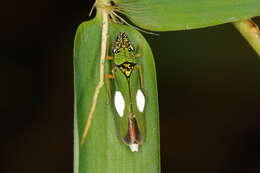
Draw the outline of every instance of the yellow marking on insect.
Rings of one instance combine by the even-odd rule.
[[[120,66],[120,70],[128,77],[130,77],[131,74],[133,70],[134,66],[132,63],[129,63],[127,62],[125,63]]]

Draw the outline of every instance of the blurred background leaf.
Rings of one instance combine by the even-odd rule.
[[[260,4],[260,0],[197,0],[193,1],[189,0],[160,0],[162,1],[154,0],[115,0],[116,4],[118,4],[123,10],[128,17],[138,26],[149,30],[160,31],[164,31],[183,30],[190,29],[199,28],[217,25],[249,18],[254,17],[260,15],[260,10],[259,8]]]

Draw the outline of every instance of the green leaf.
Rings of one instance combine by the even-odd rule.
[[[135,47],[139,49],[140,57],[138,57],[138,61],[143,67],[144,86],[147,93],[146,99],[145,118],[145,126],[146,134],[144,143],[141,146],[139,151],[134,153],[130,151],[129,147],[123,143],[118,134],[115,119],[115,112],[112,99],[108,105],[106,103],[107,95],[105,85],[101,90],[98,100],[96,109],[92,120],[90,129],[83,147],[79,145],[85,125],[86,120],[92,103],[92,98],[99,79],[99,72],[101,36],[101,20],[98,16],[95,19],[80,25],[77,31],[74,46],[74,66],[75,88],[75,107],[74,140],[75,144],[74,173],[152,173],[160,173],[159,134],[159,128],[158,105],[155,67],[151,50],[148,44],[140,33],[126,26],[114,24],[110,23],[109,34],[109,49],[108,53],[111,54],[111,46],[119,32],[126,32],[130,40]],[[107,75],[111,70],[111,63],[107,60],[105,64],[105,71]]]
[[[134,23],[138,26],[149,30],[160,31],[166,31],[181,30],[199,28],[205,27],[237,21],[243,19],[251,18],[255,16],[260,15],[260,0],[115,0],[116,3],[129,18]]]

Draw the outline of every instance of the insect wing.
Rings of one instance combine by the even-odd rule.
[[[120,138],[123,140],[125,139],[123,138],[127,135],[128,129],[128,116],[130,112],[130,101],[128,85],[128,80],[123,72],[117,67],[116,66],[114,84],[115,88],[114,99],[114,105],[116,113],[116,121],[119,134]],[[120,94],[116,94],[116,93],[120,93],[121,94],[124,101],[125,106],[124,107],[123,115],[121,117],[120,112],[120,111],[122,111],[117,108],[118,104],[117,102],[120,102],[121,98],[119,97],[115,97]]]
[[[116,68],[115,75],[115,87],[114,102],[117,115],[116,117],[118,130],[120,138],[122,139],[124,143],[129,144],[129,140],[128,142],[129,136],[129,116],[131,115],[135,117],[134,123],[137,128],[137,141],[139,145],[143,142],[145,129],[144,126],[144,114],[145,98],[141,90],[139,73],[137,69],[134,69],[129,79],[128,79],[122,71],[118,68]],[[122,116],[121,113],[122,110],[117,108],[117,107],[123,105],[120,103],[116,103],[121,101],[122,103],[122,97],[123,98],[124,105],[124,113]],[[141,99],[141,103],[139,102]]]
[[[143,142],[145,133],[144,122],[144,114],[145,102],[145,98],[142,90],[140,86],[141,86],[139,72],[137,68],[134,68],[131,75],[129,80],[130,84],[131,99],[132,103],[132,108],[135,115],[136,120],[138,127],[139,132],[140,144]]]

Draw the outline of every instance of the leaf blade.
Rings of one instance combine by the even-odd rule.
[[[78,168],[74,168],[80,173],[90,172],[95,173],[107,172],[120,173],[138,173],[145,172],[160,173],[159,132],[158,103],[157,97],[156,76],[152,53],[149,46],[140,33],[128,27],[120,25],[110,24],[110,46],[114,41],[118,32],[127,32],[132,42],[142,46],[140,50],[143,56],[140,62],[145,66],[144,75],[146,83],[149,88],[150,97],[147,106],[149,109],[147,113],[146,124],[147,136],[147,140],[141,147],[140,151],[136,153],[132,153],[127,145],[123,144],[122,140],[118,136],[115,118],[115,111],[111,100],[110,104],[106,104],[107,95],[105,87],[102,87],[98,100],[95,112],[87,138],[83,147],[80,147],[77,141],[81,138],[87,117],[91,104],[94,90],[99,78],[99,62],[101,38],[101,32],[100,27],[102,22],[98,18],[92,21],[83,23],[79,28],[76,35],[74,51],[75,89],[75,115],[77,126],[75,131],[79,134],[75,144],[75,148],[78,152]],[[111,71],[111,64],[107,61],[105,65],[105,70],[107,74]],[[74,137],[77,137],[76,132]]]
[[[198,0],[194,1],[186,0],[141,0],[137,1],[135,0],[131,0],[127,2],[127,4],[125,0],[116,0],[116,2],[123,10],[133,23],[142,28],[155,31],[165,31],[182,30],[200,28],[212,26],[240,20],[254,17],[260,15],[260,1],[256,0],[227,0],[213,0],[215,1],[207,0]]]

